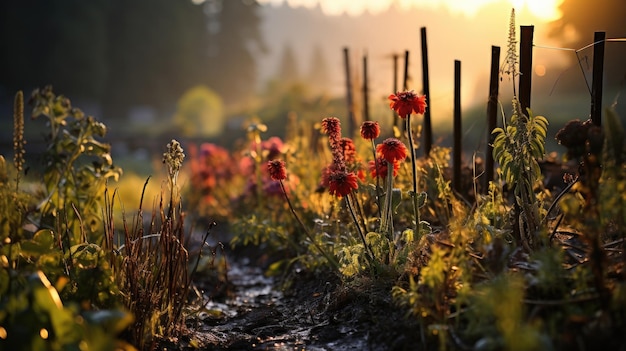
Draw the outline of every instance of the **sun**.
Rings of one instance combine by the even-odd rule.
[[[513,6],[516,10],[520,10],[527,7],[531,14],[540,19],[546,21],[552,21],[557,19],[561,17],[561,11],[558,9],[563,0],[510,0]]]

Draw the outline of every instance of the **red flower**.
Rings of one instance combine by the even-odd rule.
[[[392,163],[396,161],[403,161],[407,157],[408,151],[405,145],[399,140],[395,138],[389,138],[385,140],[377,146],[377,152],[386,160]]]
[[[412,89],[411,91],[397,92],[396,94],[392,94],[387,98],[392,101],[390,103],[390,108],[394,110],[401,118],[405,118],[408,115],[414,112],[417,114],[424,114],[426,107],[426,96],[418,96]]]
[[[284,161],[280,160],[272,160],[274,161],[269,161],[267,164],[267,168],[270,176],[272,180],[282,180],[286,179],[286,170]]]
[[[379,157],[374,161],[369,161],[369,167],[370,173],[372,178],[381,177],[379,178],[385,179],[387,175],[388,169],[388,162],[383,157]],[[397,161],[393,163],[393,177],[397,176],[398,171],[400,167],[400,163]]]
[[[380,128],[378,122],[370,121],[365,121],[361,126],[360,131],[361,137],[367,140],[369,140],[376,139],[380,134]]]
[[[328,117],[323,119],[321,124],[322,130],[323,133],[327,134],[331,138],[335,138],[338,140],[341,134],[341,129],[340,120],[334,117]]]
[[[358,188],[357,176],[352,172],[344,172],[338,171],[330,174],[329,179],[329,193],[338,197],[346,196],[354,190]]]
[[[341,138],[339,144],[343,153],[344,160],[349,163],[355,161],[356,157],[356,148],[352,139],[345,137]]]

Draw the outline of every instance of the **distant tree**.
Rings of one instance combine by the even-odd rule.
[[[279,62],[277,78],[282,84],[286,85],[290,85],[299,81],[300,77],[297,60],[292,45],[288,43],[286,43],[283,48],[282,56]]]
[[[206,82],[207,77],[206,62],[206,45],[208,39],[206,31],[206,19],[201,6],[195,5],[190,1],[152,0],[111,0],[111,9],[108,26],[109,30],[108,45],[109,80],[104,101],[109,116],[126,117],[126,111],[133,105],[149,105],[166,114],[172,114],[172,107],[183,93],[192,86]]]
[[[604,0],[591,1],[583,0],[566,0],[559,6],[563,16],[551,24],[550,36],[561,40],[565,45],[576,49],[581,48],[592,42],[595,31],[605,31],[608,38],[621,38],[626,37],[626,26],[624,22],[626,11],[626,1]],[[612,86],[619,85],[623,86],[626,80],[626,66],[623,65],[623,61],[626,56],[626,45],[622,43],[607,43],[605,47],[605,83]],[[593,49],[589,48],[578,55],[590,64]],[[581,79],[580,75],[570,75],[564,79]],[[573,86],[564,81],[558,84],[563,87]],[[576,56],[572,54],[572,61],[577,60]]]
[[[106,54],[107,50],[107,18],[109,11],[109,2],[105,0],[92,0],[88,1],[74,0],[2,0],[0,4],[0,45],[3,49],[3,53],[0,57],[0,89],[10,96],[17,90],[28,90],[50,84],[54,85],[55,90],[72,97],[78,98],[97,99],[104,92],[107,74]]]
[[[221,98],[213,91],[205,86],[197,86],[186,91],[180,99],[177,106],[177,111],[174,117],[174,123],[185,136],[192,137],[210,137],[215,136],[222,132],[224,125],[224,111]]]
[[[265,50],[260,31],[261,18],[257,13],[259,5],[253,0],[171,0],[1,0],[0,5],[0,45],[4,50],[0,58],[0,93],[2,100],[11,97],[16,90],[28,90],[51,83],[57,91],[74,99],[89,99],[101,104],[104,118],[125,119],[133,106],[144,105],[157,111],[159,116],[170,116],[174,113],[176,102],[187,89],[200,84],[208,85],[229,103],[240,103],[256,92],[256,56]]]
[[[205,0],[204,7],[208,17],[209,39],[208,59],[206,65],[208,72],[208,85],[217,91],[223,98],[226,105],[231,105],[244,102],[256,92],[257,86],[257,75],[256,56],[264,53],[266,49],[260,30],[261,18],[257,11],[260,5],[254,0]]]
[[[329,72],[329,68],[326,57],[322,48],[320,45],[314,45],[312,55],[311,57],[307,82],[313,91],[318,92],[325,92],[329,84],[330,76]]]

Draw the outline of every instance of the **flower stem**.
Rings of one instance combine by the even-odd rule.
[[[346,196],[346,201],[349,211],[350,212],[360,237],[362,241],[367,254],[368,261],[370,262],[370,266],[373,262],[374,255],[371,247],[366,243],[365,236],[361,227],[357,219],[352,203],[352,199],[353,193],[351,193]]]
[[[386,189],[385,190],[385,201],[383,205],[383,211],[381,219],[381,224],[380,231],[386,235],[390,241],[393,239],[393,218],[392,213],[393,183],[393,164],[386,160],[387,164]]]
[[[415,223],[414,232],[415,237],[419,240],[420,234],[419,227],[420,229],[420,219],[418,199],[417,185],[418,181],[417,180],[416,159],[415,150],[413,140],[413,136],[411,126],[411,114],[407,114],[406,119],[406,130],[407,130],[409,146],[411,154],[412,174],[413,190],[412,198],[413,202]]]
[[[336,260],[332,257],[324,250],[318,244],[314,239],[309,231],[295,211],[293,206],[288,196],[282,180],[279,180],[280,186],[285,198],[292,213],[295,218],[300,225],[303,229],[307,237],[318,250],[325,258],[333,268],[338,271],[339,269],[339,265]]]
[[[372,149],[373,154],[374,166],[376,177],[376,200],[378,211],[378,217],[381,218],[382,210],[381,211],[380,194],[380,178],[378,174],[378,160],[376,156],[376,147],[374,139],[371,139]]]

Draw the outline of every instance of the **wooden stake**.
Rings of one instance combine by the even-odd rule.
[[[426,97],[428,106],[424,115],[424,153],[427,158],[429,156],[432,145],[433,136],[432,135],[432,130],[431,115],[432,103],[430,100],[429,78],[428,55],[426,31],[426,27],[421,27],[421,46],[422,66],[423,88],[423,93]]]
[[[368,121],[370,120],[369,111],[369,107],[368,84],[368,75],[367,58],[367,54],[364,54],[363,59],[363,108],[364,108],[363,112],[363,116],[364,120]]]
[[[490,78],[489,95],[487,107],[487,123],[488,127],[487,144],[485,159],[485,179],[483,191],[485,194],[488,192],[489,184],[494,178],[493,138],[492,132],[497,126],[497,104],[499,92],[499,71],[500,51],[500,47],[496,46],[492,46],[491,53],[491,63]]]
[[[393,88],[392,94],[396,94],[398,91],[398,73],[399,69],[398,65],[399,55],[397,54],[393,54],[393,85],[392,90]],[[394,132],[392,131],[396,128],[399,128],[400,118],[395,112],[392,108],[391,112],[392,114],[392,127],[391,135],[394,136]]]
[[[606,32],[594,32],[593,66],[591,105],[591,119],[594,124],[601,127],[602,98],[603,92],[603,72],[604,58],[605,42]]]
[[[527,115],[527,108],[530,108],[531,96],[532,66],[532,52],[533,40],[534,26],[521,26],[520,47],[520,59],[519,63],[520,65],[519,72],[520,70],[519,89],[519,100],[523,113]]]
[[[454,130],[453,132],[454,136],[453,155],[453,186],[454,190],[460,193],[461,191],[461,164],[462,142],[461,108],[461,61],[455,59],[454,64],[454,121],[453,126]]]
[[[349,51],[347,47],[344,47],[343,51],[344,53],[345,76],[346,78],[346,94],[348,113],[348,123],[349,121],[348,129],[350,132],[349,136],[353,136],[352,135],[356,129],[356,124],[354,112],[352,86],[352,84],[350,72]]]
[[[405,50],[404,72],[403,83],[403,91],[409,90],[408,89],[408,85],[409,75],[408,71],[409,63],[409,51]],[[403,130],[406,134],[406,124],[402,123],[403,129]]]

